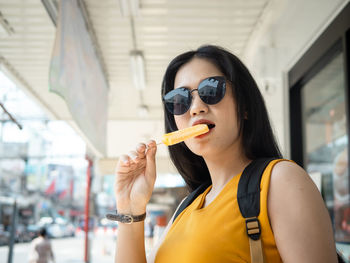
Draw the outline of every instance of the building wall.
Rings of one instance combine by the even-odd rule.
[[[283,153],[286,157],[290,157],[289,133],[288,88],[286,74],[290,69],[331,22],[349,1],[347,0],[296,0],[294,1],[276,1],[277,3],[271,12],[272,20],[266,22],[268,25],[262,25],[262,36],[243,58],[255,77],[265,98],[270,117]]]

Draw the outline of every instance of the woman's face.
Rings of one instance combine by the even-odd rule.
[[[216,155],[223,152],[232,150],[236,147],[240,147],[241,141],[239,134],[239,129],[237,120],[236,105],[233,97],[231,83],[226,80],[226,93],[223,99],[215,105],[209,105],[203,102],[200,98],[197,91],[192,92],[192,104],[188,111],[182,115],[174,115],[176,125],[178,129],[187,128],[199,123],[208,123],[216,125],[207,133],[197,137],[186,140],[185,143],[192,152],[203,157],[211,155]],[[174,89],[182,87],[185,87],[191,90],[197,89],[200,82],[209,77],[225,75],[212,63],[208,60],[200,58],[194,58],[179,69],[176,75],[174,85]]]

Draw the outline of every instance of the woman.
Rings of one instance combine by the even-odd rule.
[[[32,241],[31,244],[29,259],[29,263],[48,263],[49,261],[54,262],[55,262],[54,256],[50,240],[48,239],[47,234],[46,228],[42,228],[39,232],[39,236]]]
[[[245,235],[245,226],[239,222],[241,218],[236,200],[237,183],[243,170],[251,161],[260,157],[271,157],[282,158],[274,138],[263,99],[255,82],[249,72],[239,59],[224,49],[214,46],[202,46],[198,50],[188,52],[178,56],[171,62],[165,74],[162,86],[166,131],[170,132],[192,126],[199,123],[209,124],[210,131],[204,135],[189,139],[182,143],[169,147],[170,156],[191,191],[209,179],[213,184],[201,195],[174,221],[170,220],[163,236],[147,262],[250,262],[248,239]],[[261,223],[264,254],[265,262],[336,262],[336,253],[330,219],[318,190],[304,170],[292,162],[280,159],[270,163],[263,175],[261,183],[261,211],[259,217]],[[116,254],[116,262],[146,262],[144,243],[144,224],[142,219],[153,190],[156,175],[155,156],[157,148],[155,141],[151,141],[146,145],[141,143],[128,155],[121,156],[117,164],[115,187],[118,214],[140,216],[131,224],[119,224]],[[211,92],[212,96],[206,96]]]

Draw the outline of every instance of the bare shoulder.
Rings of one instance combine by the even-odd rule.
[[[336,262],[336,258],[332,227],[329,215],[319,191],[306,171],[298,165],[292,162],[286,161],[281,161],[273,167],[271,175],[268,197],[268,213],[276,244],[282,258],[283,262]]]
[[[298,212],[299,216],[301,212],[306,215],[304,210],[308,210],[311,207],[319,207],[320,211],[325,208],[323,200],[320,193],[312,180],[305,170],[295,163],[288,161],[281,161],[274,166],[271,173],[268,203],[269,214],[272,221],[275,215],[275,214],[285,210],[285,214],[289,214],[288,211]]]
[[[270,182],[270,187],[279,189],[281,191],[275,191],[271,193],[275,193],[279,194],[279,192],[286,194],[285,190],[286,191],[292,191],[290,192],[298,191],[298,192],[307,190],[306,194],[309,193],[313,193],[319,195],[320,194],[316,186],[306,171],[296,163],[289,161],[283,161],[276,163],[272,170]]]
[[[281,161],[275,164],[275,165],[272,170],[272,177],[275,179],[286,179],[290,178],[291,180],[295,179],[296,180],[301,179],[305,179],[305,177],[309,177],[305,170],[297,164],[291,161]]]

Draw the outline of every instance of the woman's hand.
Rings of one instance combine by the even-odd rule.
[[[153,190],[156,177],[156,173],[155,156],[157,148],[155,141],[151,141],[146,145],[142,143],[137,146],[136,151],[129,152],[129,155],[122,155],[119,159],[116,169],[115,186],[115,192],[118,212],[125,214],[129,214],[138,215],[143,214],[146,210],[146,206],[150,199]]]

